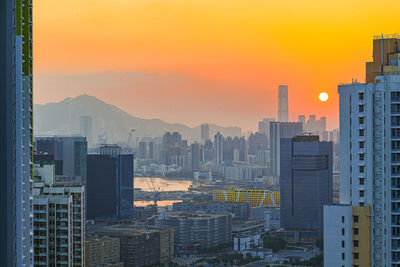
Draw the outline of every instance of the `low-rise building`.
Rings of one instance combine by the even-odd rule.
[[[261,242],[261,235],[259,234],[255,234],[257,235],[243,235],[235,236],[234,239],[234,251],[244,251],[260,246]]]
[[[200,202],[188,201],[184,201],[182,202],[178,202],[173,204],[173,212],[190,212],[194,213],[198,212],[209,213],[221,213],[228,212],[232,213],[232,218],[237,219],[244,220],[248,220],[250,212],[250,207],[249,203],[243,202],[235,202],[227,201],[229,202],[211,201],[204,201]]]
[[[90,236],[90,235],[86,237],[85,244],[85,267],[96,267],[100,266],[105,267],[123,267],[124,265],[120,260],[120,240],[117,238],[113,238],[105,236]]]
[[[232,224],[232,235],[234,236],[247,235],[253,235],[260,234],[264,233],[265,230],[263,221],[234,221]]]
[[[232,216],[230,213],[204,214],[181,212],[176,213],[170,213],[162,214],[155,218],[154,223],[157,226],[172,227],[174,230],[175,250],[179,253],[191,253],[201,249],[206,249],[231,244],[232,240]]]
[[[120,239],[120,259],[124,264],[125,267],[138,267],[150,265],[163,265],[168,263],[173,259],[174,251],[174,233],[172,229],[168,228],[151,227],[143,226],[138,226],[126,224],[115,225],[103,227],[94,231],[89,234],[94,234],[98,236],[106,236]]]
[[[255,220],[264,221],[265,225],[264,224],[265,231],[277,230],[280,229],[280,208],[278,207],[253,207],[255,208],[251,208],[251,214],[250,218],[251,220]]]

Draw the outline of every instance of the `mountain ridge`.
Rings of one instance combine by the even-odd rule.
[[[84,94],[73,98],[68,97],[58,102],[53,102],[45,104],[34,104],[34,127],[35,135],[74,135],[79,134],[79,130],[80,116],[92,116],[93,139],[95,143],[98,141],[98,136],[107,133],[108,142],[118,143],[127,141],[129,133],[132,129],[135,129],[135,137],[141,138],[146,137],[161,137],[166,132],[176,131],[181,133],[183,138],[191,141],[200,140],[200,125],[195,127],[190,127],[181,123],[168,123],[158,118],[146,119],[134,116],[128,113],[117,106],[106,102],[93,96]],[[210,139],[216,132],[220,132],[225,136],[239,136],[243,133],[240,127],[224,127],[210,123]]]

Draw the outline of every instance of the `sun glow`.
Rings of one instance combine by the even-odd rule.
[[[319,94],[319,100],[323,102],[324,102],[328,100],[329,96],[326,92],[323,92]]]

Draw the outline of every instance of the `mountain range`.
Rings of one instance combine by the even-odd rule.
[[[49,103],[42,105],[34,104],[34,131],[36,136],[51,135],[76,135],[80,133],[80,116],[91,116],[92,120],[93,142],[97,142],[100,135],[107,134],[107,143],[112,143],[127,142],[130,131],[135,130],[134,137],[142,138],[145,137],[161,137],[166,132],[171,132],[175,131],[181,133],[183,138],[191,142],[200,140],[200,125],[196,127],[192,128],[180,123],[168,123],[159,119],[146,119],[135,117],[129,114],[116,106],[107,103],[93,96],[85,95],[81,95],[74,98],[68,98],[56,103]],[[213,135],[218,132],[225,136],[240,136],[242,133],[242,129],[238,127],[222,127],[214,124],[210,124],[210,138],[212,139]]]

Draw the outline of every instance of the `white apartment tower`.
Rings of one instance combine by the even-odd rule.
[[[374,62],[367,63],[367,83],[354,83],[339,86],[340,108],[340,206],[326,206],[324,210],[325,243],[326,247],[324,252],[325,266],[367,266],[396,267],[400,266],[400,85],[399,66],[400,52],[397,44],[400,40],[398,36],[391,35],[374,37]],[[353,232],[349,243],[347,235],[348,231]],[[339,237],[334,240],[333,236]]]

